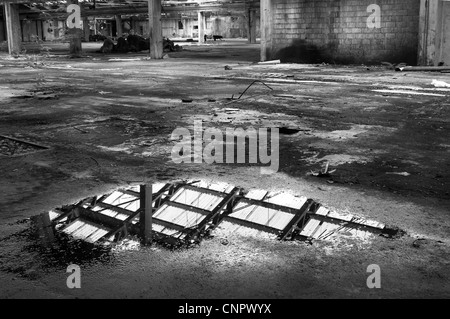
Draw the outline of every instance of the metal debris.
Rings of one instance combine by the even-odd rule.
[[[279,60],[270,60],[272,61],[268,61],[258,62],[259,65],[268,65],[279,64],[282,62]]]
[[[239,100],[250,88],[251,87],[256,83],[258,83],[258,82],[262,84],[268,88],[273,91],[273,88],[272,88],[262,81],[260,80],[256,80],[252,82],[237,99]]]
[[[329,162],[327,162],[324,169],[318,172],[315,172],[311,171],[311,175],[322,178],[326,177],[327,178],[331,177],[331,173],[332,174],[336,172],[336,170],[333,170],[329,171]]]

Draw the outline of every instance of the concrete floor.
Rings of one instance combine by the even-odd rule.
[[[431,84],[434,79],[450,83],[450,75],[438,73],[402,73],[375,66],[296,65],[257,65],[260,45],[248,45],[243,41],[226,41],[203,45],[190,45],[180,52],[168,53],[167,60],[148,60],[146,54],[106,55],[95,53],[102,43],[86,44],[86,58],[70,59],[65,55],[65,46],[53,44],[48,58],[29,50],[28,54],[16,59],[0,54],[0,133],[48,146],[49,150],[14,157],[0,156],[0,258],[1,298],[53,297],[58,298],[300,298],[439,298],[450,297],[450,215],[450,102],[448,89],[438,91]],[[348,212],[401,228],[407,235],[397,239],[376,237],[369,241],[347,238],[336,241],[306,243],[294,242],[275,242],[261,238],[245,238],[227,233],[228,246],[221,245],[221,235],[205,241],[197,248],[172,252],[158,246],[139,250],[117,250],[106,260],[82,261],[83,286],[78,290],[67,289],[64,261],[48,266],[48,260],[30,246],[25,234],[30,225],[26,218],[87,197],[144,181],[172,181],[181,179],[201,179],[226,182],[249,189],[283,190],[309,197],[338,212]],[[174,144],[169,138],[176,127],[192,127],[194,119],[202,119],[205,126],[223,129],[230,127],[296,127],[300,133],[280,136],[280,172],[261,176],[259,167],[252,165],[173,164],[169,155]],[[382,289],[371,290],[366,287],[367,265],[378,264],[382,271]],[[327,161],[336,172],[326,179],[314,177],[309,172],[320,170]],[[257,78],[274,90],[259,84],[253,85],[239,101],[229,99],[238,96]],[[190,99],[193,103],[182,103],[182,99]]]

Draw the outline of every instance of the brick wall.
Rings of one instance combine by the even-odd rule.
[[[306,62],[365,63],[378,63],[383,61],[416,64],[417,58],[419,23],[420,0],[272,0],[272,21],[270,58],[279,58],[287,62]],[[368,6],[375,3],[381,7],[381,21],[380,28],[368,28],[367,21],[372,12],[367,12]]]

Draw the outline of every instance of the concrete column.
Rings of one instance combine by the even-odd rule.
[[[420,65],[428,66],[429,65],[433,66],[438,65],[440,56],[441,41],[443,36],[442,33],[442,24],[443,18],[442,16],[443,0],[421,0],[419,28],[419,38],[418,61]]]
[[[81,26],[76,23],[77,24],[73,27],[67,29],[67,33],[69,40],[69,55],[72,57],[81,57],[82,53],[82,49],[81,38],[82,32]],[[71,0],[67,3],[69,4],[74,4],[78,5],[78,0]],[[71,18],[70,14],[68,19],[72,19]],[[75,22],[77,21],[75,18]]]
[[[122,37],[123,33],[122,26],[122,22],[121,15],[117,15],[115,16],[116,24],[116,36],[118,37]]]
[[[148,0],[149,22],[149,28],[150,50],[150,57],[153,59],[162,59],[163,55],[163,39],[162,34],[161,11],[161,0]]]
[[[248,19],[248,42],[251,44],[255,44],[256,42],[256,11],[252,9],[249,10]]]
[[[136,25],[136,17],[132,16],[130,18],[130,25],[131,29],[133,29],[137,34]],[[149,2],[151,2],[154,0],[149,0]]]
[[[9,54],[13,55],[19,54],[21,50],[21,26],[19,16],[19,6],[16,4],[4,3],[4,7],[7,33],[8,49]]]
[[[58,39],[59,37],[59,33],[60,33],[58,29],[59,27],[58,20],[52,20],[52,24],[53,32],[54,39]]]
[[[203,43],[205,42],[204,38],[205,32],[205,17],[204,12],[198,12],[198,35],[199,39],[198,41],[199,43]]]
[[[260,4],[261,16],[261,62],[266,61],[271,58],[270,53],[271,55],[271,49],[272,43],[271,39],[272,21],[272,0],[261,0]]]
[[[83,24],[84,38],[86,42],[89,42],[90,30],[89,22],[88,17],[84,17],[83,20]]]

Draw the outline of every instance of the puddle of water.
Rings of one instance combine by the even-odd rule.
[[[20,221],[22,230],[15,233],[0,240],[0,249],[2,253],[2,258],[0,258],[0,270],[3,271],[13,273],[21,277],[32,279],[37,279],[44,273],[50,273],[56,270],[64,269],[71,264],[83,265],[94,264],[98,262],[105,263],[114,261],[114,257],[110,248],[98,245],[94,245],[80,240],[74,240],[70,238],[63,233],[54,232],[43,237],[43,226],[34,218]]]
[[[140,198],[138,185],[126,190],[122,189],[102,197],[89,198],[76,205],[69,205],[22,222],[22,230],[0,240],[0,250],[2,254],[0,261],[0,270],[17,274],[26,278],[33,279],[39,278],[39,273],[60,270],[70,264],[85,265],[94,265],[98,263],[114,263],[119,253],[126,251],[139,251],[142,247],[136,232],[139,228],[130,228],[129,234],[134,234],[133,237],[128,236],[115,243],[109,242],[96,243],[80,240],[75,238],[102,238],[95,235],[99,230],[111,241],[114,236],[114,232],[87,219],[92,212],[102,215],[112,223],[111,218],[113,211],[106,209],[94,210],[95,206],[100,208],[106,205],[117,205],[116,209],[127,209],[139,214]],[[308,237],[332,244],[324,247],[326,254],[336,254],[338,250],[355,245],[361,246],[370,244],[376,237],[374,233],[368,231],[367,227],[375,227],[378,233],[382,231],[384,225],[377,222],[363,219],[352,215],[330,211],[320,206],[319,209],[309,210],[313,217],[307,221],[307,226],[316,218],[330,218],[310,227],[310,232],[305,224],[304,231],[309,232]],[[229,245],[227,238],[238,236],[244,240],[252,238],[263,239],[269,242],[277,240],[277,234],[262,230],[258,227],[254,228],[248,225],[229,221],[225,219],[202,236],[220,238],[223,245]],[[266,203],[277,204],[276,198],[285,204],[278,204],[286,208],[291,204],[284,203],[288,198],[302,200],[289,192],[282,191],[269,193],[263,190],[252,190],[243,194],[252,194],[253,198],[265,198]],[[209,187],[210,192],[227,192],[223,189],[235,189],[230,185],[226,184],[192,181],[186,185],[201,187]],[[168,191],[168,185],[161,183],[154,185],[154,192],[163,192]],[[163,244],[155,240],[152,248],[143,252],[153,251],[163,247],[174,248]],[[348,224],[360,223],[364,228],[355,228]],[[270,208],[282,216],[287,213],[280,213],[279,208]],[[130,215],[131,221],[137,227],[135,221],[135,215]],[[264,216],[269,213],[269,209],[262,209]],[[84,206],[88,205],[88,212],[82,212]],[[180,188],[173,193],[175,198],[179,192]],[[296,239],[296,235],[292,235],[292,239]],[[97,215],[97,220],[103,220]],[[302,233],[297,235],[307,236]],[[69,215],[60,215],[65,213]]]

